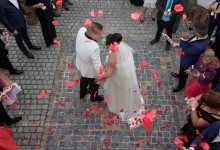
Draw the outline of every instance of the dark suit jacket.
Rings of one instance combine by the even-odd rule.
[[[0,0],[0,19],[3,23],[8,29],[12,34],[15,30],[19,30],[25,27],[26,25],[26,21],[24,17],[25,13],[21,5],[19,3],[19,9],[15,7],[12,3],[7,0]]]
[[[196,40],[192,42],[189,41],[195,37],[197,36],[193,35],[192,37],[185,41],[183,40],[180,41],[180,48],[181,46],[183,53],[184,51],[184,55],[181,55],[181,59],[180,63],[181,65],[184,69],[188,69],[189,67],[190,66],[196,63],[201,54],[205,51],[208,45],[209,40],[208,36],[206,39],[202,39]]]
[[[157,0],[156,4],[155,4],[158,10],[157,15],[157,19],[160,20],[161,20],[162,17],[164,13],[167,3],[168,0]],[[174,19],[174,18],[177,13],[178,12],[174,11],[174,6],[177,4],[181,4],[181,1],[179,0],[173,0],[173,2],[171,10],[171,17],[170,15],[171,19],[170,17],[171,20]]]
[[[210,143],[219,133],[220,125],[220,121],[217,121],[215,122],[202,131],[201,135],[203,135],[203,138],[200,137],[200,135],[197,136],[191,144],[191,145],[193,144],[197,144],[197,146],[193,148],[195,148],[195,150],[203,150],[203,148],[199,146],[200,144],[200,140],[203,141],[207,142],[209,145]],[[219,150],[220,148],[220,146],[214,147],[210,146],[210,150],[218,149]]]

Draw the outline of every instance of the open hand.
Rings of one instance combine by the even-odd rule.
[[[184,74],[189,74],[191,72],[190,69],[188,69],[184,71],[186,73]]]
[[[38,3],[38,8],[40,8],[44,6],[44,4],[42,3]]]
[[[164,16],[167,17],[169,16],[167,11],[164,11]]]
[[[18,31],[16,30],[14,30],[13,35],[18,35]]]
[[[99,76],[95,78],[95,83],[97,84],[101,84],[103,79],[102,80],[101,76]]]
[[[10,48],[11,47],[7,44],[6,43],[4,49],[8,51]]]
[[[179,43],[175,43],[172,45],[174,48],[178,48],[179,47]]]

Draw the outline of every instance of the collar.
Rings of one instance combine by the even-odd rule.
[[[85,31],[85,35],[87,38],[96,42],[97,42],[97,41],[93,39],[89,36],[86,34],[86,33]]]

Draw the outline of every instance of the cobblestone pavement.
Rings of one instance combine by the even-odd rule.
[[[24,115],[22,121],[11,127],[14,131],[13,137],[18,145],[21,145],[22,150],[33,150],[37,148],[52,150],[76,149],[80,150],[91,149],[121,149],[125,150],[139,148],[139,149],[174,150],[177,148],[172,139],[178,136],[177,134],[185,119],[183,98],[184,92],[176,94],[172,93],[171,89],[177,84],[177,80],[172,78],[170,74],[171,71],[177,71],[179,66],[179,54],[172,49],[168,52],[164,50],[164,38],[157,44],[153,46],[149,45],[149,41],[154,38],[156,30],[156,22],[153,22],[150,17],[150,11],[147,11],[145,22],[142,24],[130,18],[130,13],[143,10],[142,8],[130,5],[130,1],[126,0],[73,0],[74,5],[69,7],[71,11],[63,11],[61,17],[56,19],[60,22],[56,27],[58,35],[58,39],[61,43],[61,48],[54,45],[50,48],[46,48],[39,25],[35,27],[29,27],[29,34],[33,42],[43,47],[43,51],[32,51],[36,58],[32,60],[26,58],[17,47],[13,37],[10,38],[12,47],[9,56],[13,63],[17,68],[26,70],[23,75],[15,76],[9,75],[7,71],[4,71],[9,78],[20,85],[23,89],[22,93],[18,95],[18,105],[14,111],[11,106],[7,108],[10,116]],[[104,103],[91,103],[88,97],[82,100],[79,99],[79,85],[75,84],[75,80],[80,78],[80,74],[75,67],[75,40],[78,29],[83,26],[83,21],[88,18],[101,23],[104,27],[103,37],[110,33],[118,32],[122,34],[126,42],[135,50],[134,57],[136,67],[140,67],[142,71],[136,72],[144,100],[146,104],[146,108],[158,110],[156,121],[153,121],[151,132],[147,133],[146,129],[142,126],[130,131],[128,125],[120,122],[117,124],[106,124],[104,119],[112,117]],[[177,33],[173,36],[175,41],[179,40],[182,31],[186,31],[187,27],[182,23]],[[104,11],[102,20],[98,17],[92,18],[90,12],[94,7],[96,14],[98,10]],[[103,62],[108,52],[105,46],[101,45],[101,56]],[[43,90],[47,92],[46,96],[40,99],[35,96]],[[64,84],[69,81],[74,81],[73,87],[68,87]],[[102,115],[97,114],[95,110],[97,107],[104,112]],[[151,76],[152,72],[156,72],[158,76],[155,81]],[[149,67],[140,66],[142,61],[149,63]],[[67,69],[66,63],[71,63],[72,69]],[[147,141],[143,143],[138,143],[138,139]],[[59,100],[63,102],[63,107],[58,104]],[[102,85],[99,93],[103,93]],[[86,112],[86,108],[90,108],[90,112]],[[74,104],[72,106],[72,100],[74,100]],[[33,123],[38,123],[34,127]],[[161,83],[159,88],[158,82]]]

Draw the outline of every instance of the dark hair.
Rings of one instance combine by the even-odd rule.
[[[88,27],[87,31],[90,33],[99,34],[99,30],[100,32],[103,28],[103,27],[100,23],[94,22],[92,22],[91,26]]]
[[[210,108],[217,110],[220,110],[220,93],[212,91],[208,92],[202,95],[202,96],[199,101],[199,103],[200,105],[204,103],[204,104]]]
[[[110,45],[112,43],[117,42],[119,45],[120,43],[121,42],[123,37],[122,36],[120,33],[113,33],[115,34],[110,34],[106,36],[106,45]]]
[[[195,26],[195,31],[199,33],[201,36],[205,36],[207,34],[208,30],[208,25],[206,23],[198,22],[200,23],[196,23]]]

